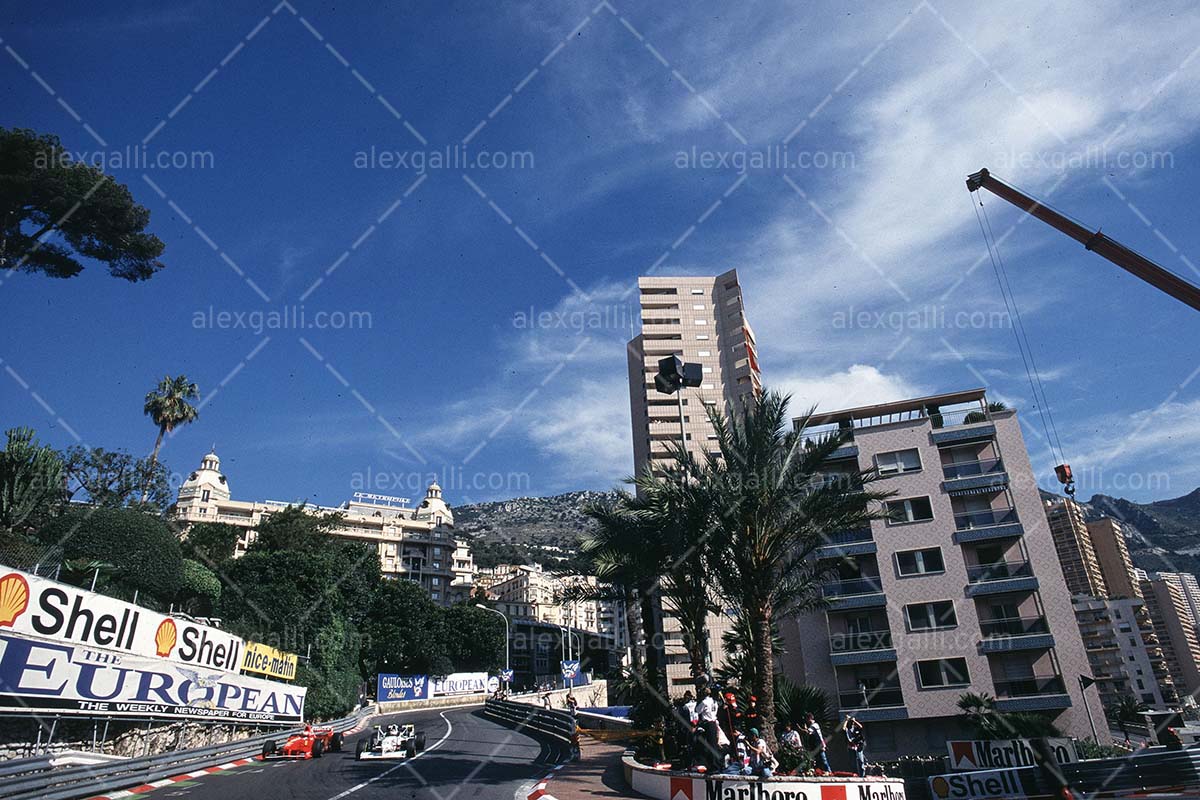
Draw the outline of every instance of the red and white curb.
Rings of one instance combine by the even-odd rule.
[[[178,775],[107,794],[92,796],[88,800],[117,800],[142,794],[160,788],[184,781],[202,777],[206,775],[247,765],[262,760],[256,757],[239,759],[219,765],[196,770],[185,774]]]
[[[527,796],[526,800],[557,800],[547,789],[548,782],[552,778],[554,773],[563,768],[567,764],[563,763],[556,766],[539,782],[535,784],[532,790]]]

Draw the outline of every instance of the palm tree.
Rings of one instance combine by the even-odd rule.
[[[1131,723],[1145,723],[1143,713],[1151,709],[1148,705],[1132,695],[1126,695],[1107,709],[1107,714],[1110,719],[1116,721],[1125,739],[1129,738],[1127,726]]]
[[[774,684],[775,661],[773,640],[774,616],[822,608],[820,587],[831,567],[813,556],[817,548],[828,543],[830,534],[863,527],[881,516],[872,504],[891,495],[866,490],[865,484],[877,478],[874,471],[841,473],[844,479],[831,479],[830,455],[850,439],[851,431],[841,430],[815,440],[805,433],[814,412],[810,410],[793,428],[787,412],[789,398],[774,391],[756,396],[729,419],[712,409],[708,412],[719,444],[719,454],[708,456],[702,476],[702,490],[711,493],[710,506],[720,510],[709,532],[708,566],[719,594],[743,614],[752,632],[752,654],[758,666],[751,692],[758,697],[764,718],[763,732],[773,746],[775,717]]]
[[[198,386],[183,375],[172,377],[167,375],[160,381],[155,389],[145,395],[144,412],[158,427],[158,433],[150,459],[150,470],[157,462],[157,458],[164,436],[179,426],[196,421],[199,411],[188,401],[199,398]]]
[[[1061,732],[1047,716],[1034,712],[1003,712],[997,709],[995,698],[985,693],[979,694],[968,692],[960,695],[957,705],[969,725],[980,739],[988,740],[1018,738],[1040,738],[1061,736]]]

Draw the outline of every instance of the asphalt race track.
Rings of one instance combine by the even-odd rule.
[[[412,760],[354,761],[356,739],[370,735],[370,730],[346,738],[343,751],[312,760],[259,762],[148,792],[147,798],[185,798],[189,800],[291,800],[343,800],[413,799],[426,800],[523,800],[537,778],[544,776],[563,755],[562,750],[483,717],[480,709],[467,708],[442,711],[432,710],[373,718],[370,724],[412,723],[427,735],[427,749]]]

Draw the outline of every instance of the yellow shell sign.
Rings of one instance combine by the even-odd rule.
[[[155,636],[155,640],[156,654],[161,657],[169,656],[177,641],[177,628],[173,620],[169,618],[163,620],[158,627]]]
[[[11,627],[16,618],[22,614],[28,606],[30,594],[28,583],[20,574],[11,573],[0,579],[0,627]]]
[[[246,642],[242,665],[243,671],[261,674],[285,680],[291,680],[295,679],[298,659],[297,655],[284,652],[264,644],[253,642]]]

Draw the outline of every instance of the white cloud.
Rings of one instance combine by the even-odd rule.
[[[927,394],[923,389],[901,376],[888,374],[873,366],[855,363],[846,370],[827,374],[788,374],[778,377],[767,376],[769,387],[792,395],[791,413],[796,416],[814,405],[821,411],[834,411],[878,403],[915,398]]]

